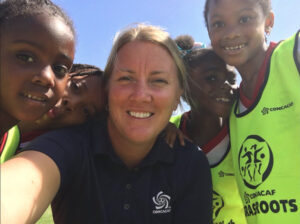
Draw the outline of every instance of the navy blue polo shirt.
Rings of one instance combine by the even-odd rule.
[[[100,123],[94,123],[50,132],[34,140],[27,148],[45,153],[57,164],[61,177],[61,184],[59,190],[52,203],[52,207],[55,223],[80,223],[84,224],[95,223],[124,224],[136,224],[159,223],[163,224],[174,223],[182,224],[211,223],[212,193],[210,170],[206,157],[195,145],[187,142],[185,148],[176,143],[173,149],[168,146],[163,138],[159,137],[152,149],[140,164],[133,169],[128,169],[115,153],[108,135],[106,124]]]

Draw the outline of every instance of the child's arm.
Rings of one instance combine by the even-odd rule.
[[[165,129],[165,138],[168,145],[172,148],[173,148],[174,144],[175,141],[178,136],[181,145],[184,146],[185,146],[185,139],[190,141],[181,131],[181,130],[176,127],[173,123],[169,122]]]
[[[52,159],[43,153],[35,151],[26,151],[21,153],[17,156],[6,162],[1,165],[1,222],[3,224],[26,223],[35,223],[47,208],[56,194],[60,184],[60,173],[58,168]]]

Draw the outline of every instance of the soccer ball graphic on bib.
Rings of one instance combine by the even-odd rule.
[[[272,169],[273,165],[273,155],[271,149],[268,144],[264,139],[259,136],[255,135],[249,135],[244,141],[240,149],[239,156],[239,170],[244,182],[246,186],[252,189],[256,189],[259,185],[263,183],[269,175]]]

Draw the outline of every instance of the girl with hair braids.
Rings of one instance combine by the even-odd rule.
[[[81,124],[90,120],[99,119],[105,119],[105,113],[104,108],[105,90],[103,82],[103,71],[96,66],[85,64],[73,64],[67,84],[62,97],[54,107],[53,107],[39,119],[33,122],[31,121],[21,121],[18,126],[19,126],[21,133],[21,148],[23,148],[34,138],[44,133],[54,129]]]
[[[246,222],[243,211],[243,207],[233,172],[233,166],[230,148],[228,129],[228,118],[235,94],[235,74],[232,67],[227,66],[225,62],[210,48],[203,48],[203,45],[194,42],[194,39],[188,35],[183,35],[176,38],[175,40],[183,56],[188,72],[188,81],[190,89],[190,111],[183,114],[171,118],[171,120],[179,129],[179,131],[169,125],[166,136],[168,141],[171,145],[178,134],[182,139],[182,134],[198,146],[206,155],[209,162],[212,175],[213,189],[213,223],[234,223],[245,224]]]

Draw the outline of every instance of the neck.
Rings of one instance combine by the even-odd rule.
[[[267,44],[265,43],[263,47],[254,57],[250,59],[243,65],[237,67],[237,69],[241,76],[243,81],[243,86],[240,88],[243,88],[243,91],[247,98],[251,99],[255,90],[256,83],[258,78],[259,72],[262,65],[266,56],[267,50]]]
[[[150,142],[143,142],[137,143],[129,140],[119,135],[117,131],[113,130],[110,126],[109,121],[108,122],[108,131],[114,150],[116,154],[123,162],[129,169],[131,169],[137,166],[146,156],[149,153],[155,142],[155,140],[154,140]]]
[[[191,111],[191,116],[187,124],[187,128],[188,134],[192,141],[200,147],[206,144],[217,135],[225,124],[222,118],[214,114],[209,111],[202,110],[200,111]]]
[[[31,122],[21,121],[18,126],[19,126],[20,132],[23,134],[28,133],[34,131],[44,130],[44,127],[41,125],[35,122]]]
[[[3,136],[5,132],[6,132],[11,128],[18,123],[18,120],[6,113],[5,111],[1,110],[0,111],[0,139],[2,135]]]

